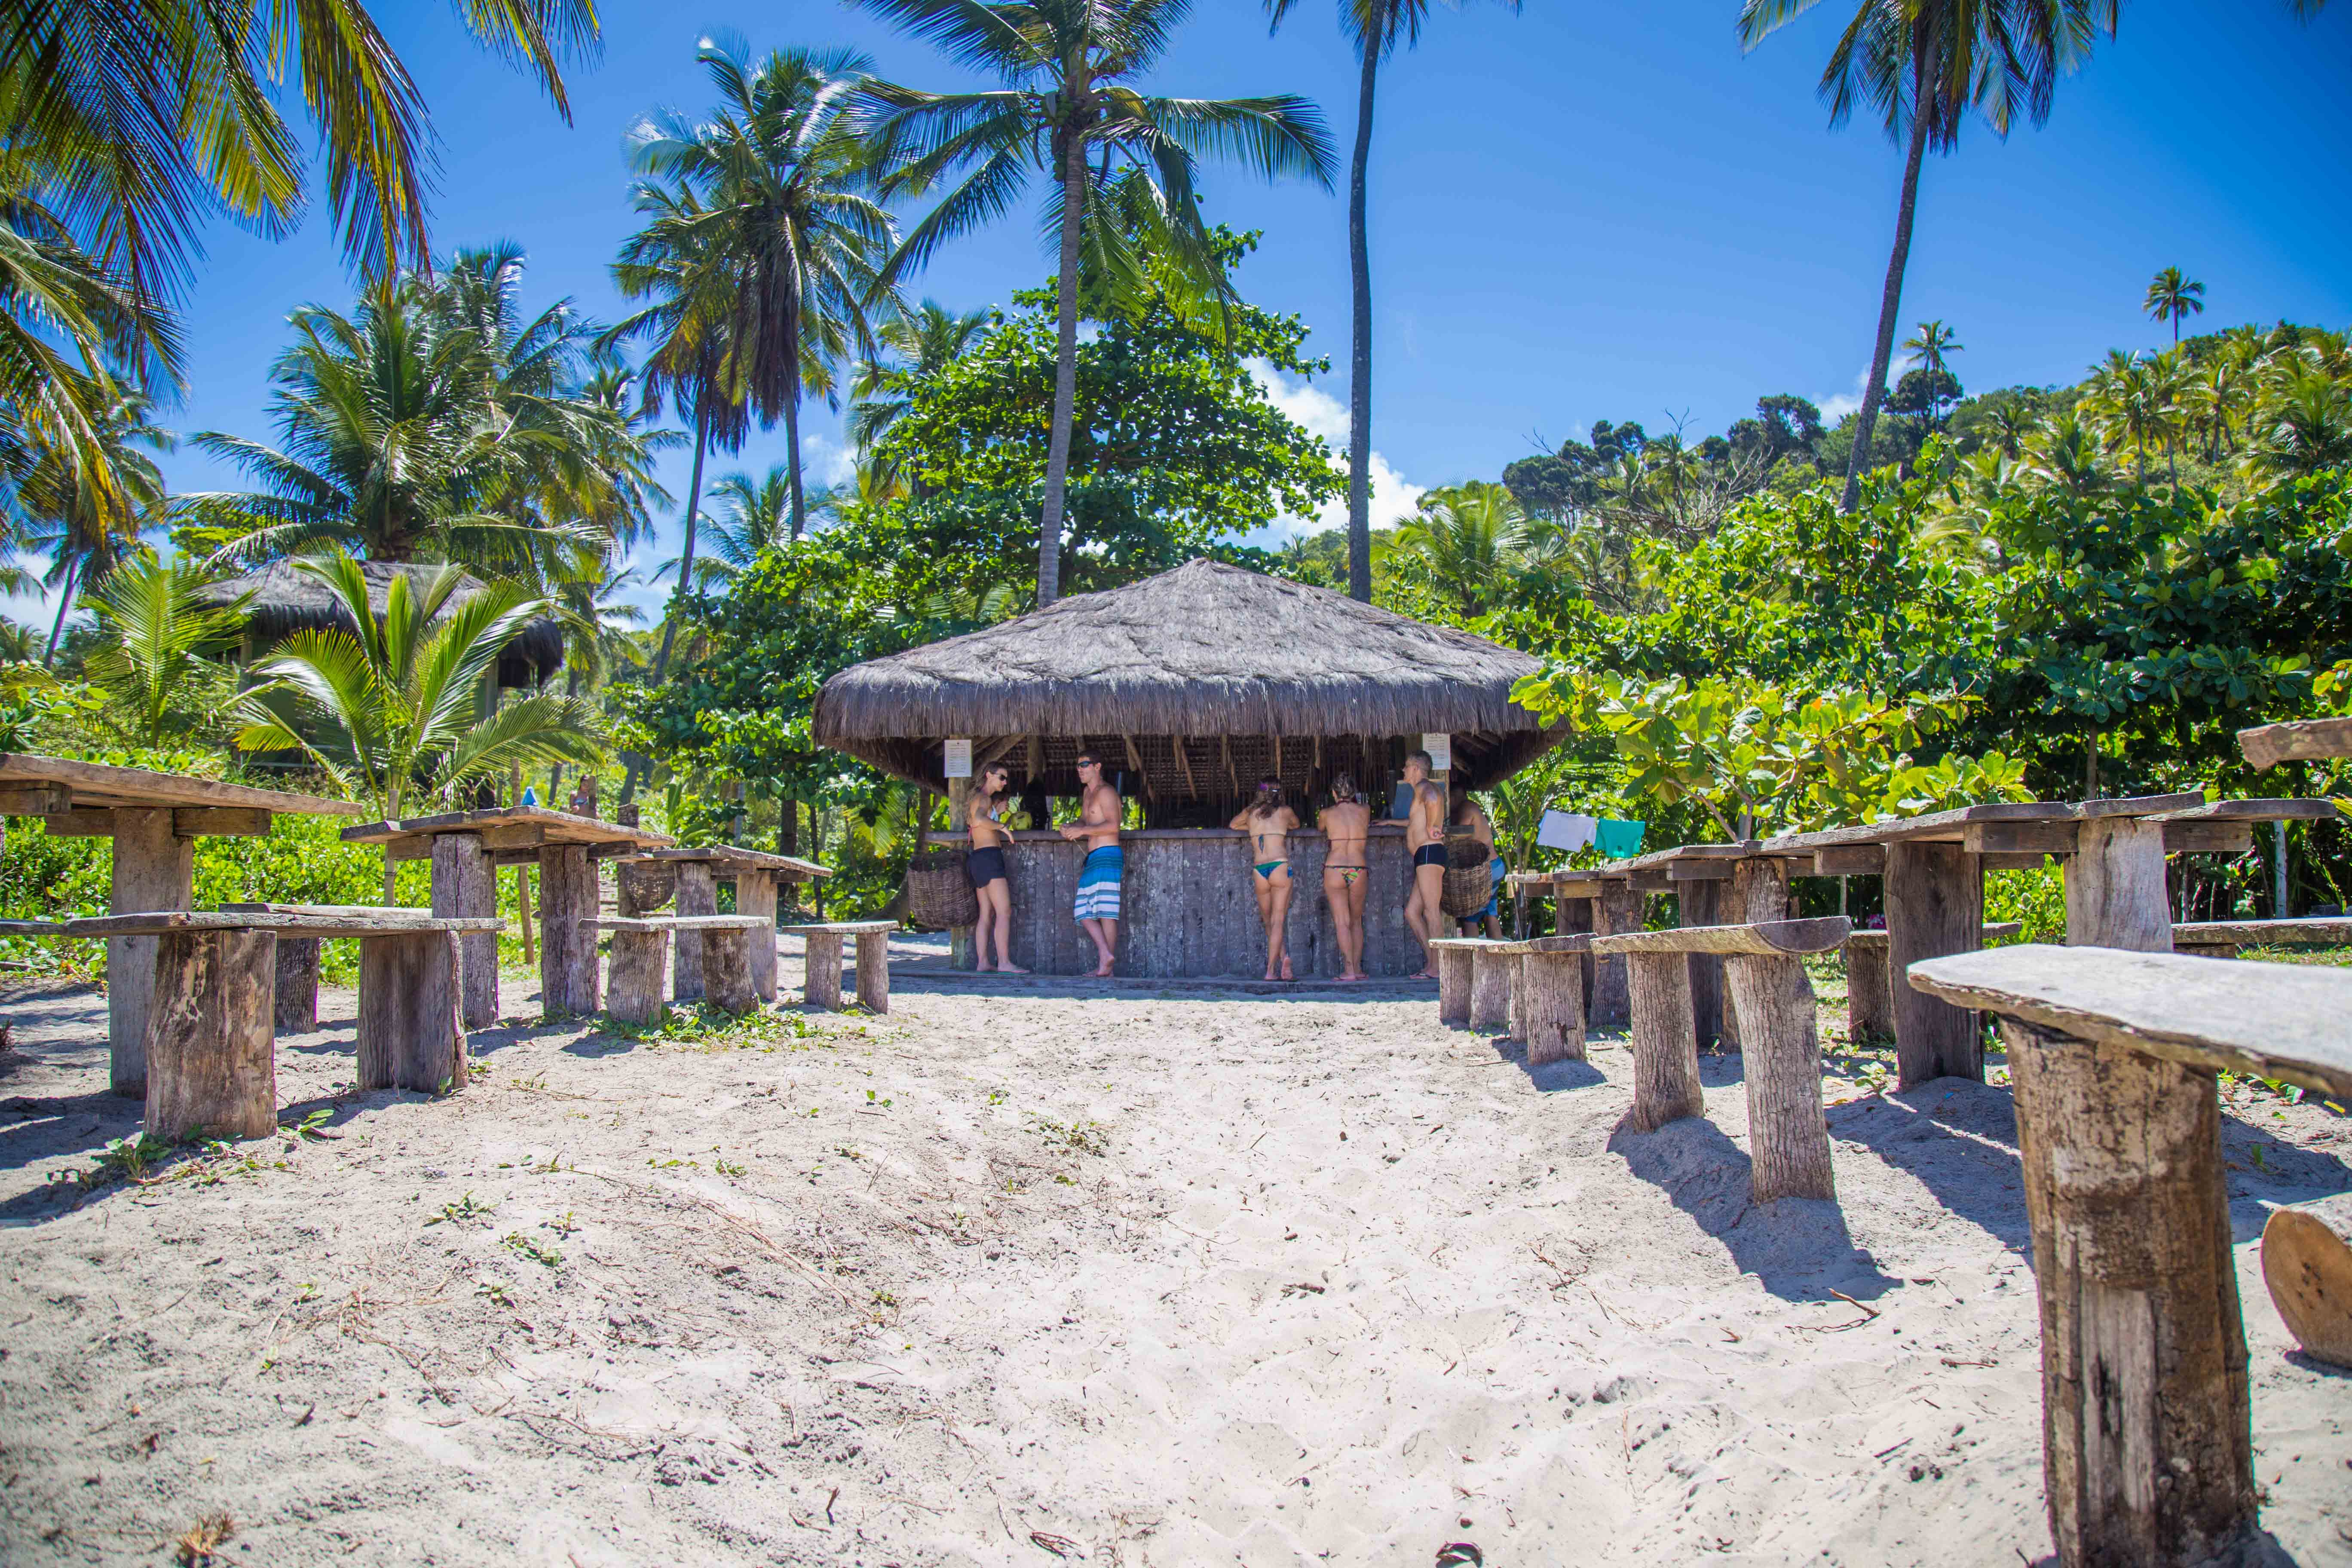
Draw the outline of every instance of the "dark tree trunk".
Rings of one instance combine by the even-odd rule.
[[[790,479],[790,535],[795,542],[802,538],[805,524],[805,516],[798,414],[800,399],[796,377],[793,394],[786,401],[784,413],[786,426]]]
[[[1059,597],[1059,559],[1075,409],[1079,245],[1087,173],[1084,138],[1071,134],[1063,158],[1063,218],[1059,258],[1056,367],[1048,465],[1046,473],[1039,542],[1037,603],[1040,608]]]
[[[1367,228],[1367,183],[1378,68],[1387,38],[1389,10],[1385,0],[1376,0],[1362,45],[1358,123],[1351,163],[1349,193],[1349,251],[1351,272],[1351,319],[1349,541],[1349,594],[1357,602],[1371,602],[1369,531],[1371,392],[1371,300]]]
[[[656,687],[662,683],[671,654],[683,598],[692,591],[693,567],[701,482],[708,444],[709,424],[707,415],[698,414],[695,455],[690,478],[678,580],[669,613],[665,618],[664,634],[648,682]]]
[[[79,561],[69,563],[63,582],[59,605],[44,659],[44,668],[52,668],[61,635],[63,623],[67,617],[74,596],[77,579],[81,564]]]
[[[1891,359],[1907,259],[1912,239],[1918,184],[1930,123],[1915,90],[1914,119],[1901,192],[1895,236],[1882,294],[1882,305],[1871,371],[1864,390],[1841,502],[1841,510],[1851,513],[1858,502],[1860,478],[1868,468],[1872,434],[1883,398]]]

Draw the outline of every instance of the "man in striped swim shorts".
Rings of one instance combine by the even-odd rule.
[[[1074,917],[1096,945],[1099,960],[1096,977],[1111,977],[1118,921],[1120,916],[1123,855],[1118,840],[1123,807],[1118,792],[1104,779],[1100,759],[1090,751],[1081,753],[1076,765],[1083,788],[1081,819],[1059,829],[1066,839],[1087,842],[1088,850],[1082,865],[1074,906]]]

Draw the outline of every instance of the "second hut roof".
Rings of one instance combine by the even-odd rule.
[[[325,584],[282,560],[250,573],[206,584],[198,593],[207,602],[226,606],[250,591],[254,595],[247,608],[249,629],[270,645],[302,628],[353,628],[340,602]],[[500,684],[523,686],[530,679],[512,667],[526,662],[539,679],[561,668],[564,651],[562,634],[553,618],[542,616],[531,622],[507,649],[500,662]],[[438,563],[362,562],[372,612],[381,616],[387,606],[391,582],[396,574],[408,576],[415,590],[439,569]],[[482,581],[466,573],[443,615],[485,590]]]

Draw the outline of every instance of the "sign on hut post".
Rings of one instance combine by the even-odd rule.
[[[1449,786],[1451,765],[1451,733],[1424,732],[1422,738],[1422,748],[1430,756],[1432,779],[1443,789]]]
[[[969,738],[947,738],[943,742],[943,775],[947,784],[951,811],[950,832],[969,834],[967,812],[973,766],[973,741]],[[970,970],[973,965],[972,928],[969,926],[950,927],[950,967],[959,970]]]

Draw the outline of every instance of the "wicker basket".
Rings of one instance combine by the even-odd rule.
[[[1446,840],[1447,866],[1441,896],[1441,910],[1450,919],[1466,920],[1481,912],[1496,893],[1490,872],[1491,851],[1477,839],[1455,836]]]
[[[906,883],[908,916],[916,925],[937,929],[972,925],[977,921],[978,899],[965,868],[963,852],[950,849],[931,849],[916,856],[909,865]]]

